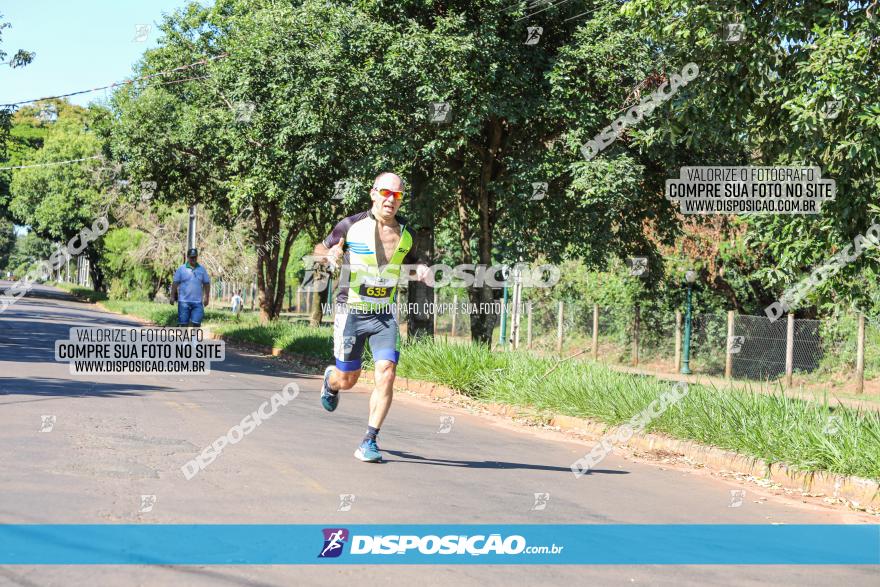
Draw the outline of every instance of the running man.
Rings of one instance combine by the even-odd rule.
[[[322,406],[331,413],[339,404],[339,391],[353,388],[361,373],[363,350],[368,339],[375,364],[375,387],[371,393],[367,433],[353,455],[363,462],[379,462],[383,458],[377,445],[377,436],[392,403],[393,387],[400,350],[400,340],[397,314],[394,308],[396,290],[402,266],[414,260],[413,237],[402,218],[395,218],[404,194],[403,180],[398,176],[387,172],[376,177],[370,193],[373,204],[371,209],[343,219],[322,242],[315,247],[314,255],[324,262],[342,266],[334,327],[334,348],[335,364],[325,368],[321,397]],[[428,282],[428,266],[418,265],[416,279]]]

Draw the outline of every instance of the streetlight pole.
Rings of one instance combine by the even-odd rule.
[[[196,211],[196,206],[192,205],[189,209],[189,216],[187,240],[187,250],[191,249],[196,247],[196,232],[197,228]]]
[[[686,375],[692,373],[689,367],[691,334],[692,326],[692,294],[693,284],[696,280],[696,271],[690,271],[686,272],[687,294],[685,324],[682,365],[680,373]]]
[[[499,344],[502,348],[506,348],[506,332],[507,328],[506,313],[508,297],[508,285],[509,269],[505,266],[503,273],[504,280],[503,295],[500,329],[499,338]]]
[[[522,274],[521,259],[513,268],[511,274],[514,281],[512,299],[511,328],[509,341],[513,350],[518,350],[520,318],[519,309],[521,304],[522,292]]]

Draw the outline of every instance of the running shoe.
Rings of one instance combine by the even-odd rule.
[[[362,443],[354,453],[354,456],[358,459],[364,462],[379,462],[383,459],[375,440],[364,440]]]
[[[339,401],[339,392],[333,393],[329,386],[329,379],[334,367],[331,365],[326,368],[324,375],[321,394],[321,402],[323,407],[328,411],[332,412],[337,408]]]

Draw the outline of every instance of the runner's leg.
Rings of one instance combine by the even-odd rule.
[[[381,426],[390,408],[393,398],[393,385],[396,374],[396,367],[399,357],[399,330],[396,318],[390,314],[371,315],[372,321],[371,335],[369,340],[371,350],[375,364],[375,386],[370,398],[370,405],[369,426],[378,430]]]
[[[339,400],[338,391],[352,388],[361,374],[362,355],[366,339],[366,335],[358,335],[358,316],[350,313],[341,313],[336,315],[334,322],[334,350],[335,366],[331,365],[325,368],[320,397],[322,406],[328,411],[332,412],[337,408]]]
[[[368,424],[378,431],[381,427],[391,406],[393,398],[393,387],[396,371],[396,363],[386,360],[376,361],[375,368],[375,386],[370,398],[370,410]]]
[[[395,317],[390,314],[376,314],[365,319],[368,325],[371,352],[376,365],[376,382],[370,398],[370,409],[367,431],[364,438],[355,453],[355,457],[364,462],[379,462],[383,459],[377,444],[377,436],[391,405],[393,396],[393,383],[396,370],[396,363],[399,356],[399,334]]]
[[[338,313],[334,321],[334,347],[335,367],[328,378],[328,383],[331,390],[344,390],[349,389],[355,385],[361,373],[362,358],[366,340],[366,333],[359,332],[358,315],[346,313]]]

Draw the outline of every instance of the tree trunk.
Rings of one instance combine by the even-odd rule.
[[[99,264],[100,260],[100,256],[98,252],[91,248],[87,248],[86,256],[89,261],[89,273],[93,283],[93,287],[94,291],[106,292],[103,272]]]
[[[408,220],[410,224],[408,228],[413,235],[414,241],[413,245],[417,253],[415,263],[433,264],[434,256],[434,222],[433,213],[434,207],[431,202],[425,200],[425,188],[428,178],[425,170],[417,166],[413,172],[410,193],[410,212]],[[433,302],[433,288],[421,282],[410,281],[408,285],[409,291],[407,301],[410,305],[408,313],[408,338],[423,336],[434,337],[432,313],[422,311]]]
[[[315,327],[320,326],[324,314],[323,310],[324,310],[323,306],[327,301],[331,292],[329,290],[329,286],[320,291],[311,292],[312,298],[312,304],[310,318],[310,326]]]
[[[282,216],[276,203],[270,203],[264,209],[254,202],[254,219],[256,227],[256,241],[258,253],[257,264],[257,286],[258,294],[257,301],[260,311],[260,321],[266,323],[277,318],[282,310],[286,284],[286,272],[289,261],[290,249],[299,231],[298,227],[291,227],[283,239],[281,237]]]
[[[492,265],[493,232],[495,216],[494,204],[490,183],[498,175],[498,158],[505,135],[503,122],[494,118],[487,123],[487,145],[478,149],[481,156],[481,164],[478,191],[476,201],[478,214],[479,230],[477,238],[479,264],[489,269]],[[472,341],[491,346],[492,333],[499,315],[492,312],[471,312],[470,317]],[[491,286],[484,283],[481,287],[472,286],[468,292],[470,302],[474,304],[490,304],[499,297],[500,290],[493,290]],[[466,216],[464,205],[470,198],[464,196],[459,200],[459,216]],[[459,194],[464,195],[468,189],[467,184],[462,185],[463,176],[460,176]]]

